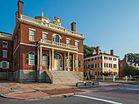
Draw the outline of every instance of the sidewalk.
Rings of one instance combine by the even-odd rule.
[[[0,83],[0,95],[3,97],[17,99],[23,100],[38,99],[43,99],[57,97],[64,97],[74,95],[74,93],[81,92],[82,92],[82,91],[76,88],[72,85],[51,84],[43,83],[29,83],[25,84],[21,83],[7,82],[9,83],[4,82],[2,83]]]

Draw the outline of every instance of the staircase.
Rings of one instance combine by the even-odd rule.
[[[53,84],[72,84],[82,81],[82,76],[83,74],[79,72],[67,71],[50,71],[53,77]]]

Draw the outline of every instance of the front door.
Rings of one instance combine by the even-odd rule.
[[[63,67],[62,62],[63,64],[62,59],[62,58],[60,54],[55,54],[54,65],[54,70],[62,70]]]
[[[59,59],[55,59],[54,62],[55,70],[60,70],[60,60]]]

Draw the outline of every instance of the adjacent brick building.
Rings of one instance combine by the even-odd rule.
[[[74,72],[78,74],[83,75],[84,70],[83,67],[83,44],[84,36],[81,34],[76,32],[76,23],[74,22],[71,23],[71,30],[68,30],[61,26],[60,18],[58,18],[54,17],[53,23],[50,23],[50,20],[42,14],[42,16],[38,16],[34,18],[30,17],[24,15],[23,10],[24,12],[23,7],[24,3],[23,2],[19,0],[18,3],[18,10],[16,13],[16,24],[12,38],[13,42],[13,46],[9,46],[11,48],[13,47],[13,53],[12,51],[13,59],[9,61],[11,62],[9,63],[13,62],[13,67],[9,68],[12,69],[13,75],[14,80],[19,81],[40,81],[38,82],[47,81],[52,81],[54,77],[52,71],[63,71]]]
[[[114,55],[114,51],[112,50],[111,49],[110,54],[103,52],[98,48],[100,47],[96,47],[94,50],[94,51],[91,56],[87,57],[85,57],[84,61],[84,63],[85,73],[86,71],[85,75],[87,79],[102,79],[104,74],[105,76],[109,77],[116,76],[118,77],[119,73],[119,61],[118,56]]]
[[[8,33],[0,32],[0,79],[5,80],[10,79],[12,75],[12,54],[13,50],[12,45],[13,47],[12,35]]]

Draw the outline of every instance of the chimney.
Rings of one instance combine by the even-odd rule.
[[[100,50],[98,45],[96,48],[96,54],[99,54],[99,50]]]
[[[113,55],[114,55],[114,50],[110,50],[110,54]]]
[[[76,32],[76,22],[72,22],[71,25],[71,30],[75,32]]]
[[[23,15],[23,6],[24,2],[20,0],[18,2],[18,17],[19,19],[22,13]]]

